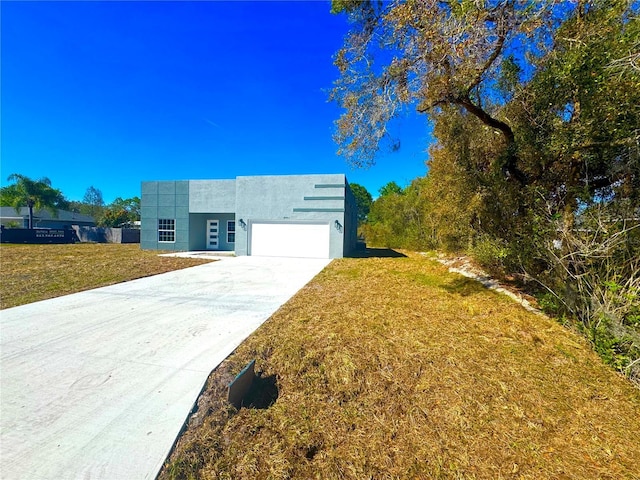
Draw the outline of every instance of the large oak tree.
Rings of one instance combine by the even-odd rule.
[[[479,121],[502,142],[502,150],[492,160],[491,170],[499,171],[519,187],[537,185],[569,192],[569,198],[593,196],[624,181],[629,185],[637,181],[629,151],[639,140],[640,72],[637,65],[640,47],[638,5],[630,0],[588,0],[568,1],[538,0],[396,0],[389,2],[334,0],[333,11],[348,14],[353,26],[333,61],[341,72],[330,96],[345,110],[338,120],[335,136],[339,153],[356,166],[371,165],[385,141],[397,146],[389,133],[389,122],[410,107],[435,119],[444,108],[452,106],[468,117]]]
[[[423,113],[429,113],[445,105],[457,105],[501,135],[505,147],[503,156],[498,159],[505,175],[523,184],[528,180],[519,164],[513,129],[506,119],[502,118],[491,93],[508,52],[525,47],[531,52],[544,43],[545,28],[540,28],[550,21],[552,2],[523,0],[493,1],[453,0],[449,1],[419,0],[383,2],[348,0],[334,0],[333,11],[347,13],[354,24],[342,48],[335,56],[335,64],[341,72],[330,97],[346,110],[337,122],[336,138],[340,153],[357,166],[372,164],[382,142],[389,138],[388,123],[408,105]]]

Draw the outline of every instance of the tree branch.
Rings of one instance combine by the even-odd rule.
[[[527,176],[517,167],[518,158],[516,152],[516,145],[514,133],[510,126],[506,123],[491,116],[484,110],[472,102],[467,96],[451,100],[453,104],[457,104],[461,106],[470,113],[477,117],[484,124],[501,132],[506,142],[506,160],[503,168],[508,177],[512,177],[522,185],[526,185],[528,182]]]
[[[485,72],[488,70],[498,57],[502,51],[506,39],[506,35],[502,34],[498,38],[498,40],[495,48],[483,66],[479,70],[476,76],[469,85],[465,92],[465,96],[469,96],[470,92],[477,86],[479,85]]]
[[[636,144],[640,139],[640,134],[635,137],[631,137],[610,141],[596,141],[579,145],[574,146],[573,151],[577,151],[593,149],[608,148],[620,147],[627,146],[631,146]]]
[[[515,143],[514,133],[509,125],[502,121],[492,117],[483,109],[472,102],[468,96],[464,96],[452,100],[452,103],[457,104],[465,108],[467,111],[475,116],[486,125],[498,130],[503,134],[508,146]]]
[[[437,101],[430,105],[426,106],[421,104],[417,108],[418,113],[426,113],[434,107],[439,105],[450,104],[458,105],[462,107],[468,112],[475,116],[484,124],[501,132],[506,142],[506,161],[503,169],[508,177],[511,177],[518,181],[523,186],[527,185],[529,181],[525,173],[520,170],[517,165],[518,159],[516,152],[516,147],[515,136],[510,126],[506,123],[491,116],[483,109],[472,102],[468,95],[457,97],[449,97]]]

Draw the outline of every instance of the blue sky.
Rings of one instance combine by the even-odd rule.
[[[231,178],[240,175],[327,173],[346,173],[349,181],[364,185],[375,197],[379,188],[391,180],[403,185],[425,173],[426,149],[430,140],[426,117],[414,115],[396,121],[395,130],[403,145],[399,152],[382,155],[374,166],[366,170],[352,168],[338,155],[331,137],[340,109],[327,101],[328,91],[338,74],[331,57],[341,45],[349,24],[344,16],[331,16],[329,1],[253,2],[13,2],[1,1],[1,184],[6,186],[8,174],[19,173],[34,178],[47,177],[71,200],[81,200],[89,185],[101,190],[107,204],[117,197],[139,196],[141,180]]]

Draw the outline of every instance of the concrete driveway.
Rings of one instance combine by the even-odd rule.
[[[331,260],[246,257],[237,257],[187,269],[4,310],[0,314],[0,478],[5,479],[151,479],[156,476],[210,372],[277,309],[327,265]]]

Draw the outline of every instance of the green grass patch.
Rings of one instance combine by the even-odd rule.
[[[50,298],[184,268],[208,262],[207,260],[166,257],[158,257],[158,251],[144,251],[136,244],[87,244],[20,245],[4,244],[0,245],[0,309],[8,308]]]
[[[407,254],[409,258],[369,258],[336,260],[271,317],[212,374],[185,431],[161,474],[162,479],[373,478],[584,478],[639,478],[640,391],[602,363],[585,339],[549,319],[529,313],[514,302],[447,271],[445,267],[418,255]],[[251,397],[263,399],[237,411],[226,403],[226,384],[254,357],[261,385],[273,385],[266,398],[259,390]]]

